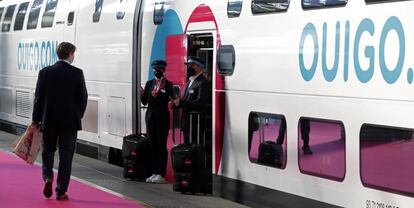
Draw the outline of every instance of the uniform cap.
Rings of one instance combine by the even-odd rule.
[[[158,67],[166,68],[167,64],[164,60],[155,60],[153,62],[152,60],[151,66],[154,68],[158,68],[156,67],[160,68]]]
[[[187,65],[192,64],[196,64],[202,68],[203,69],[205,69],[205,63],[201,58],[194,56],[189,56],[187,60],[188,61],[184,63]]]

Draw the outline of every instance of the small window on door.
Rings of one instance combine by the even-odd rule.
[[[43,4],[43,0],[35,0],[32,6],[30,11],[27,25],[27,29],[36,29],[37,27],[39,17],[42,4]]]
[[[46,4],[46,6],[42,19],[41,27],[44,28],[52,27],[53,25],[54,18],[58,2],[58,0],[48,0]]]
[[[227,10],[227,14],[229,18],[238,17],[240,16],[242,8],[242,5],[243,1],[241,0],[230,0],[228,1]]]
[[[10,5],[7,9],[5,15],[2,26],[2,32],[9,32],[10,30],[12,19],[16,6],[17,5]]]
[[[73,11],[68,14],[67,25],[70,26],[73,24],[74,20],[74,12]]]
[[[17,31],[22,30],[24,21],[26,14],[27,9],[29,4],[29,2],[25,2],[25,3],[20,4],[16,17],[14,25],[14,31]]]
[[[95,9],[93,15],[93,22],[95,23],[99,22],[100,18],[103,5],[103,1],[105,0],[96,0],[95,5]]]
[[[233,74],[235,66],[235,51],[233,46],[231,45],[221,45],[218,51],[217,56],[218,68],[219,75],[230,76]]]
[[[155,25],[159,25],[162,24],[164,17],[165,7],[164,9],[165,3],[164,1],[160,2],[155,2],[154,8],[154,12],[153,21]]]

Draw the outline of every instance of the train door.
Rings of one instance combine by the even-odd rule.
[[[188,56],[197,56],[205,61],[206,67],[204,75],[209,81],[210,91],[206,110],[207,114],[206,116],[204,138],[207,155],[207,165],[211,174],[212,172],[212,145],[213,141],[212,136],[212,123],[213,119],[212,112],[212,90],[214,58],[214,38],[213,33],[189,33],[191,34],[173,35],[167,37],[166,54],[166,60],[167,64],[166,75],[169,80],[173,82],[175,94],[178,95],[183,96],[185,91],[185,87],[189,77],[187,74],[187,67],[184,63],[186,62]],[[176,145],[184,141],[184,136],[181,130],[181,114],[180,109],[173,109],[171,117],[172,143]]]

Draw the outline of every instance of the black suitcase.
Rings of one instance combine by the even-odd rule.
[[[195,144],[181,144],[171,149],[172,161],[172,166],[175,172],[187,172],[200,169],[201,168],[206,166],[205,161],[205,154],[206,156],[205,148],[203,145]]]
[[[175,179],[173,187],[173,190],[178,192],[185,193],[193,193],[191,194],[200,193],[206,194],[209,192],[208,187],[208,174],[209,176],[208,169],[204,168],[197,169],[199,170],[188,172],[175,172]]]
[[[266,141],[259,144],[259,152],[258,163],[279,167],[281,167],[283,163],[283,150],[282,146],[277,144],[276,142],[270,141]]]
[[[150,147],[149,141],[146,134],[139,134],[137,135],[133,134],[124,137],[122,149],[122,153],[124,160],[124,177],[133,180],[140,180],[140,181],[144,180],[150,176],[150,165],[151,159],[150,161],[151,156]]]
[[[200,143],[199,133],[200,129],[200,118],[199,114],[196,114],[198,118],[197,135],[197,143],[191,144],[181,144],[173,147],[171,151],[171,155],[175,178],[173,189],[175,191],[185,193],[202,193],[206,194],[210,191],[208,189],[209,173],[206,166],[206,151],[204,145]],[[192,143],[192,118],[195,113],[190,113],[190,143]]]

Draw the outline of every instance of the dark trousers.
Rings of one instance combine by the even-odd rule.
[[[162,124],[155,119],[152,121],[147,122],[147,132],[150,142],[152,155],[151,160],[152,173],[161,175],[161,176],[165,177],[167,164],[168,154],[167,145],[167,141],[169,130],[169,123]],[[170,118],[165,118],[168,119]]]
[[[72,161],[76,144],[77,135],[77,131],[68,133],[59,133],[53,130],[51,131],[43,132],[43,149],[42,156],[43,166],[42,164],[43,179],[44,181],[49,180],[53,180],[53,175],[54,155],[57,148],[57,143],[59,148],[59,163],[57,183],[56,191],[58,195],[63,194],[67,191],[71,175]]]
[[[282,118],[281,121],[279,129],[279,131],[277,139],[277,144],[278,144],[282,145],[284,141],[286,129],[286,122],[285,118]]]
[[[301,119],[301,124],[300,122],[301,130],[301,137],[303,141],[303,148],[305,148],[309,147],[309,141],[310,125],[310,120],[306,119]]]
[[[303,146],[304,148],[309,146],[309,142],[310,124],[310,120],[306,119],[301,119],[300,124],[301,138],[303,141]],[[286,129],[286,120],[282,118],[279,130],[279,132],[277,140],[277,144],[278,144],[282,145],[284,142],[284,137]]]

